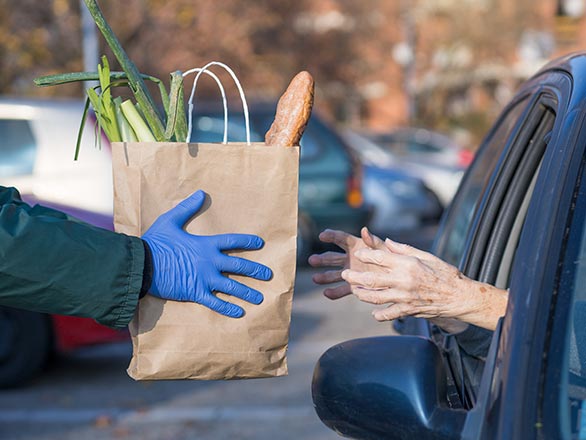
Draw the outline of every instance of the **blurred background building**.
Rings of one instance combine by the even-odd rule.
[[[280,94],[297,71],[305,69],[315,76],[317,84],[317,106],[330,118],[349,127],[385,130],[399,126],[418,125],[448,133],[471,148],[475,146],[519,84],[554,56],[581,48],[586,39],[584,12],[586,0],[404,0],[390,2],[386,0],[260,0],[252,2],[237,0],[129,0],[125,1],[101,0],[101,5],[108,20],[140,70],[164,79],[174,70],[186,70],[213,60],[221,60],[236,69],[251,98],[274,98]],[[17,96],[82,96],[79,85],[39,89],[32,84],[33,77],[45,74],[84,70],[80,0],[0,0],[0,94]],[[202,83],[202,97],[216,96],[216,85]],[[100,35],[99,53],[108,53]]]

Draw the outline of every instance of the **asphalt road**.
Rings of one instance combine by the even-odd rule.
[[[354,297],[332,302],[323,297],[320,290],[311,281],[311,269],[298,270],[288,355],[290,374],[280,378],[222,382],[182,381],[133,382],[125,372],[131,353],[130,344],[122,343],[82,350],[57,358],[42,376],[26,388],[0,392],[0,439],[68,440],[123,439],[212,439],[216,440],[229,439],[304,439],[321,440],[341,438],[321,424],[314,411],[310,393],[311,376],[317,359],[328,347],[344,340],[367,336],[392,333],[390,323],[378,323],[370,316],[371,306],[358,302]]]
[[[289,375],[285,377],[240,381],[168,381],[134,382],[125,372],[131,356],[131,343],[120,343],[85,349],[57,357],[43,374],[26,388],[0,391],[0,439],[5,440],[91,440],[132,439],[149,440],[210,439],[298,440],[303,439],[324,440],[341,438],[320,422],[313,408],[310,390],[313,368],[320,355],[330,346],[348,339],[393,334],[391,323],[378,323],[371,316],[372,307],[352,297],[331,301],[323,297],[319,288],[311,282],[312,269],[302,268],[297,273],[288,355]],[[391,238],[425,249],[429,248],[435,232],[435,226],[412,233]]]

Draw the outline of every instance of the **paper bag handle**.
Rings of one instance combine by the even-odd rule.
[[[222,67],[230,74],[238,89],[242,103],[245,120],[246,138],[247,145],[251,145],[250,136],[250,132],[249,111],[245,95],[242,87],[236,75],[232,69],[225,64],[220,62],[213,61],[200,68],[191,69],[183,73],[183,77],[196,72],[198,72],[194,80],[188,103],[188,132],[186,142],[189,143],[191,139],[192,125],[192,117],[194,106],[193,101],[198,80],[202,73],[207,73],[215,79],[222,93],[224,112],[224,129],[223,144],[227,144],[228,120],[228,112],[227,101],[224,89],[218,77],[213,72],[209,71],[209,67],[216,65]]]
[[[222,96],[224,115],[224,134],[222,143],[227,144],[228,118],[228,113],[227,100],[225,90],[219,78],[212,71],[201,68],[194,68],[189,70],[182,74],[183,77],[196,72],[202,72],[207,74],[213,78],[217,84],[220,90]],[[188,137],[185,142],[190,142],[190,136],[192,129],[192,123],[193,103],[192,105],[193,89],[192,94],[190,98],[189,106],[188,131]]]

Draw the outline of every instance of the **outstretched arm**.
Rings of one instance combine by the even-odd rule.
[[[133,316],[142,284],[145,253],[142,241],[138,238],[116,233],[81,222],[61,212],[37,205],[30,206],[22,201],[16,189],[0,187],[0,305],[40,312],[90,317],[105,325],[118,328],[125,327]]]
[[[235,249],[259,249],[265,244],[260,237],[246,234],[226,234],[211,236],[198,236],[187,233],[182,227],[202,206],[205,194],[199,190],[169,211],[160,216],[141,239],[92,226],[58,211],[37,205],[32,207],[23,202],[15,189],[0,187],[0,305],[40,312],[90,317],[105,325],[117,328],[124,328],[133,317],[140,295],[147,293],[169,300],[196,302],[226,316],[239,317],[245,313],[241,307],[216,297],[214,292],[222,292],[255,304],[262,302],[263,297],[261,293],[226,277],[224,273],[234,273],[262,280],[269,280],[273,274],[268,267],[245,259],[226,255],[223,251]]]
[[[377,271],[349,269],[342,272],[342,278],[350,284],[352,291],[360,300],[377,305],[386,305],[388,307],[373,311],[373,316],[380,321],[391,320],[407,316],[411,316],[430,319],[454,319],[488,329],[494,330],[500,317],[504,315],[508,299],[508,291],[467,278],[457,269],[431,254],[407,245],[394,242],[388,239],[385,242],[385,249],[361,249],[356,251],[354,255],[360,262],[377,266]]]

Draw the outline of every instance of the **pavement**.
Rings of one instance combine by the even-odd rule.
[[[319,288],[311,282],[312,269],[303,268],[298,271],[292,318],[290,344],[288,353],[289,375],[285,377],[239,381],[164,381],[136,382],[127,376],[126,370],[131,354],[130,343],[120,343],[80,350],[56,358],[41,376],[25,388],[0,391],[0,439],[73,440],[139,439],[143,440],[208,439],[281,439],[301,439],[324,440],[341,438],[320,422],[313,408],[310,388],[313,369],[320,355],[332,345],[353,338],[393,334],[390,323],[378,323],[371,316],[372,306],[359,302],[353,296],[333,302],[323,297]]]

